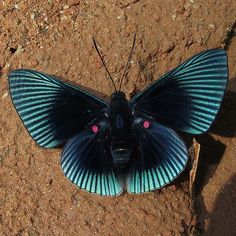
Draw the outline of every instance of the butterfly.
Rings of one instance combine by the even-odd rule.
[[[188,159],[188,152],[185,144],[175,131],[181,131],[195,135],[207,132],[214,120],[219,109],[226,89],[228,76],[227,55],[223,49],[214,49],[201,52],[186,61],[164,75],[128,101],[121,89],[122,80],[130,60],[134,45],[135,37],[132,48],[118,91],[112,81],[116,91],[112,94],[109,103],[69,83],[63,82],[54,77],[37,71],[26,69],[18,69],[10,72],[9,77],[10,94],[15,108],[28,132],[38,145],[45,148],[52,148],[64,145],[61,157],[61,165],[66,177],[80,188],[92,193],[108,196],[116,196],[125,191],[135,194],[139,194],[161,188],[170,183],[184,170]],[[94,40],[95,47],[101,59],[102,57]],[[111,79],[109,72],[103,60],[101,60]]]

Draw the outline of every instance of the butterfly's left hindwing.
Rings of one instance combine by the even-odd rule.
[[[11,72],[9,76],[9,85],[13,103],[17,111],[25,126],[34,140],[41,146],[46,148],[50,148],[58,146],[66,142],[70,138],[80,131],[90,122],[99,116],[104,108],[107,108],[107,104],[101,100],[79,89],[79,88],[64,82],[58,80],[53,77],[36,71],[20,69]]]
[[[185,168],[188,158],[188,154],[187,149],[184,143],[173,130],[155,121],[147,121],[139,116],[134,122],[133,128],[132,128],[134,136],[134,149],[131,158],[130,169],[127,181],[127,191],[131,193],[138,194],[158,189],[173,181]]]
[[[104,120],[103,120],[90,127],[88,127],[68,141],[63,150],[61,160],[61,165],[64,172],[67,177],[75,184],[80,188],[92,193],[109,196],[113,196],[121,194],[123,190],[117,175],[116,170],[112,161],[111,153],[110,148],[110,136],[108,123]]]

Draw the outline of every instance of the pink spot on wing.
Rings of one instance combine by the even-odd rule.
[[[150,122],[148,121],[144,121],[143,123],[143,127],[146,128],[146,129],[150,127]]]
[[[99,131],[99,127],[96,125],[92,125],[91,128],[94,133],[97,133]]]

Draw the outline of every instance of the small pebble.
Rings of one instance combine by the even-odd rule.
[[[215,25],[213,24],[209,24],[208,26],[213,29],[215,28]]]
[[[172,190],[175,191],[177,190],[177,186],[173,184],[171,187]]]
[[[35,18],[35,13],[32,13],[30,17],[33,21]]]
[[[9,95],[8,92],[5,92],[2,97],[2,99],[4,99]]]
[[[173,14],[171,18],[172,18],[172,21],[175,21],[177,16],[176,14]]]

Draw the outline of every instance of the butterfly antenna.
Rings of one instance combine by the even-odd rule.
[[[129,57],[126,64],[124,71],[121,78],[119,89],[120,92],[121,88],[123,80],[124,77],[127,72],[128,67],[130,63],[134,48],[136,39],[136,34],[134,34],[134,36],[131,50],[129,56]]]
[[[110,79],[111,79],[112,82],[116,92],[117,92],[117,90],[113,79],[107,67],[106,66],[106,65],[102,57],[97,45],[94,37],[92,37],[95,48],[102,62],[102,63],[108,74]]]

